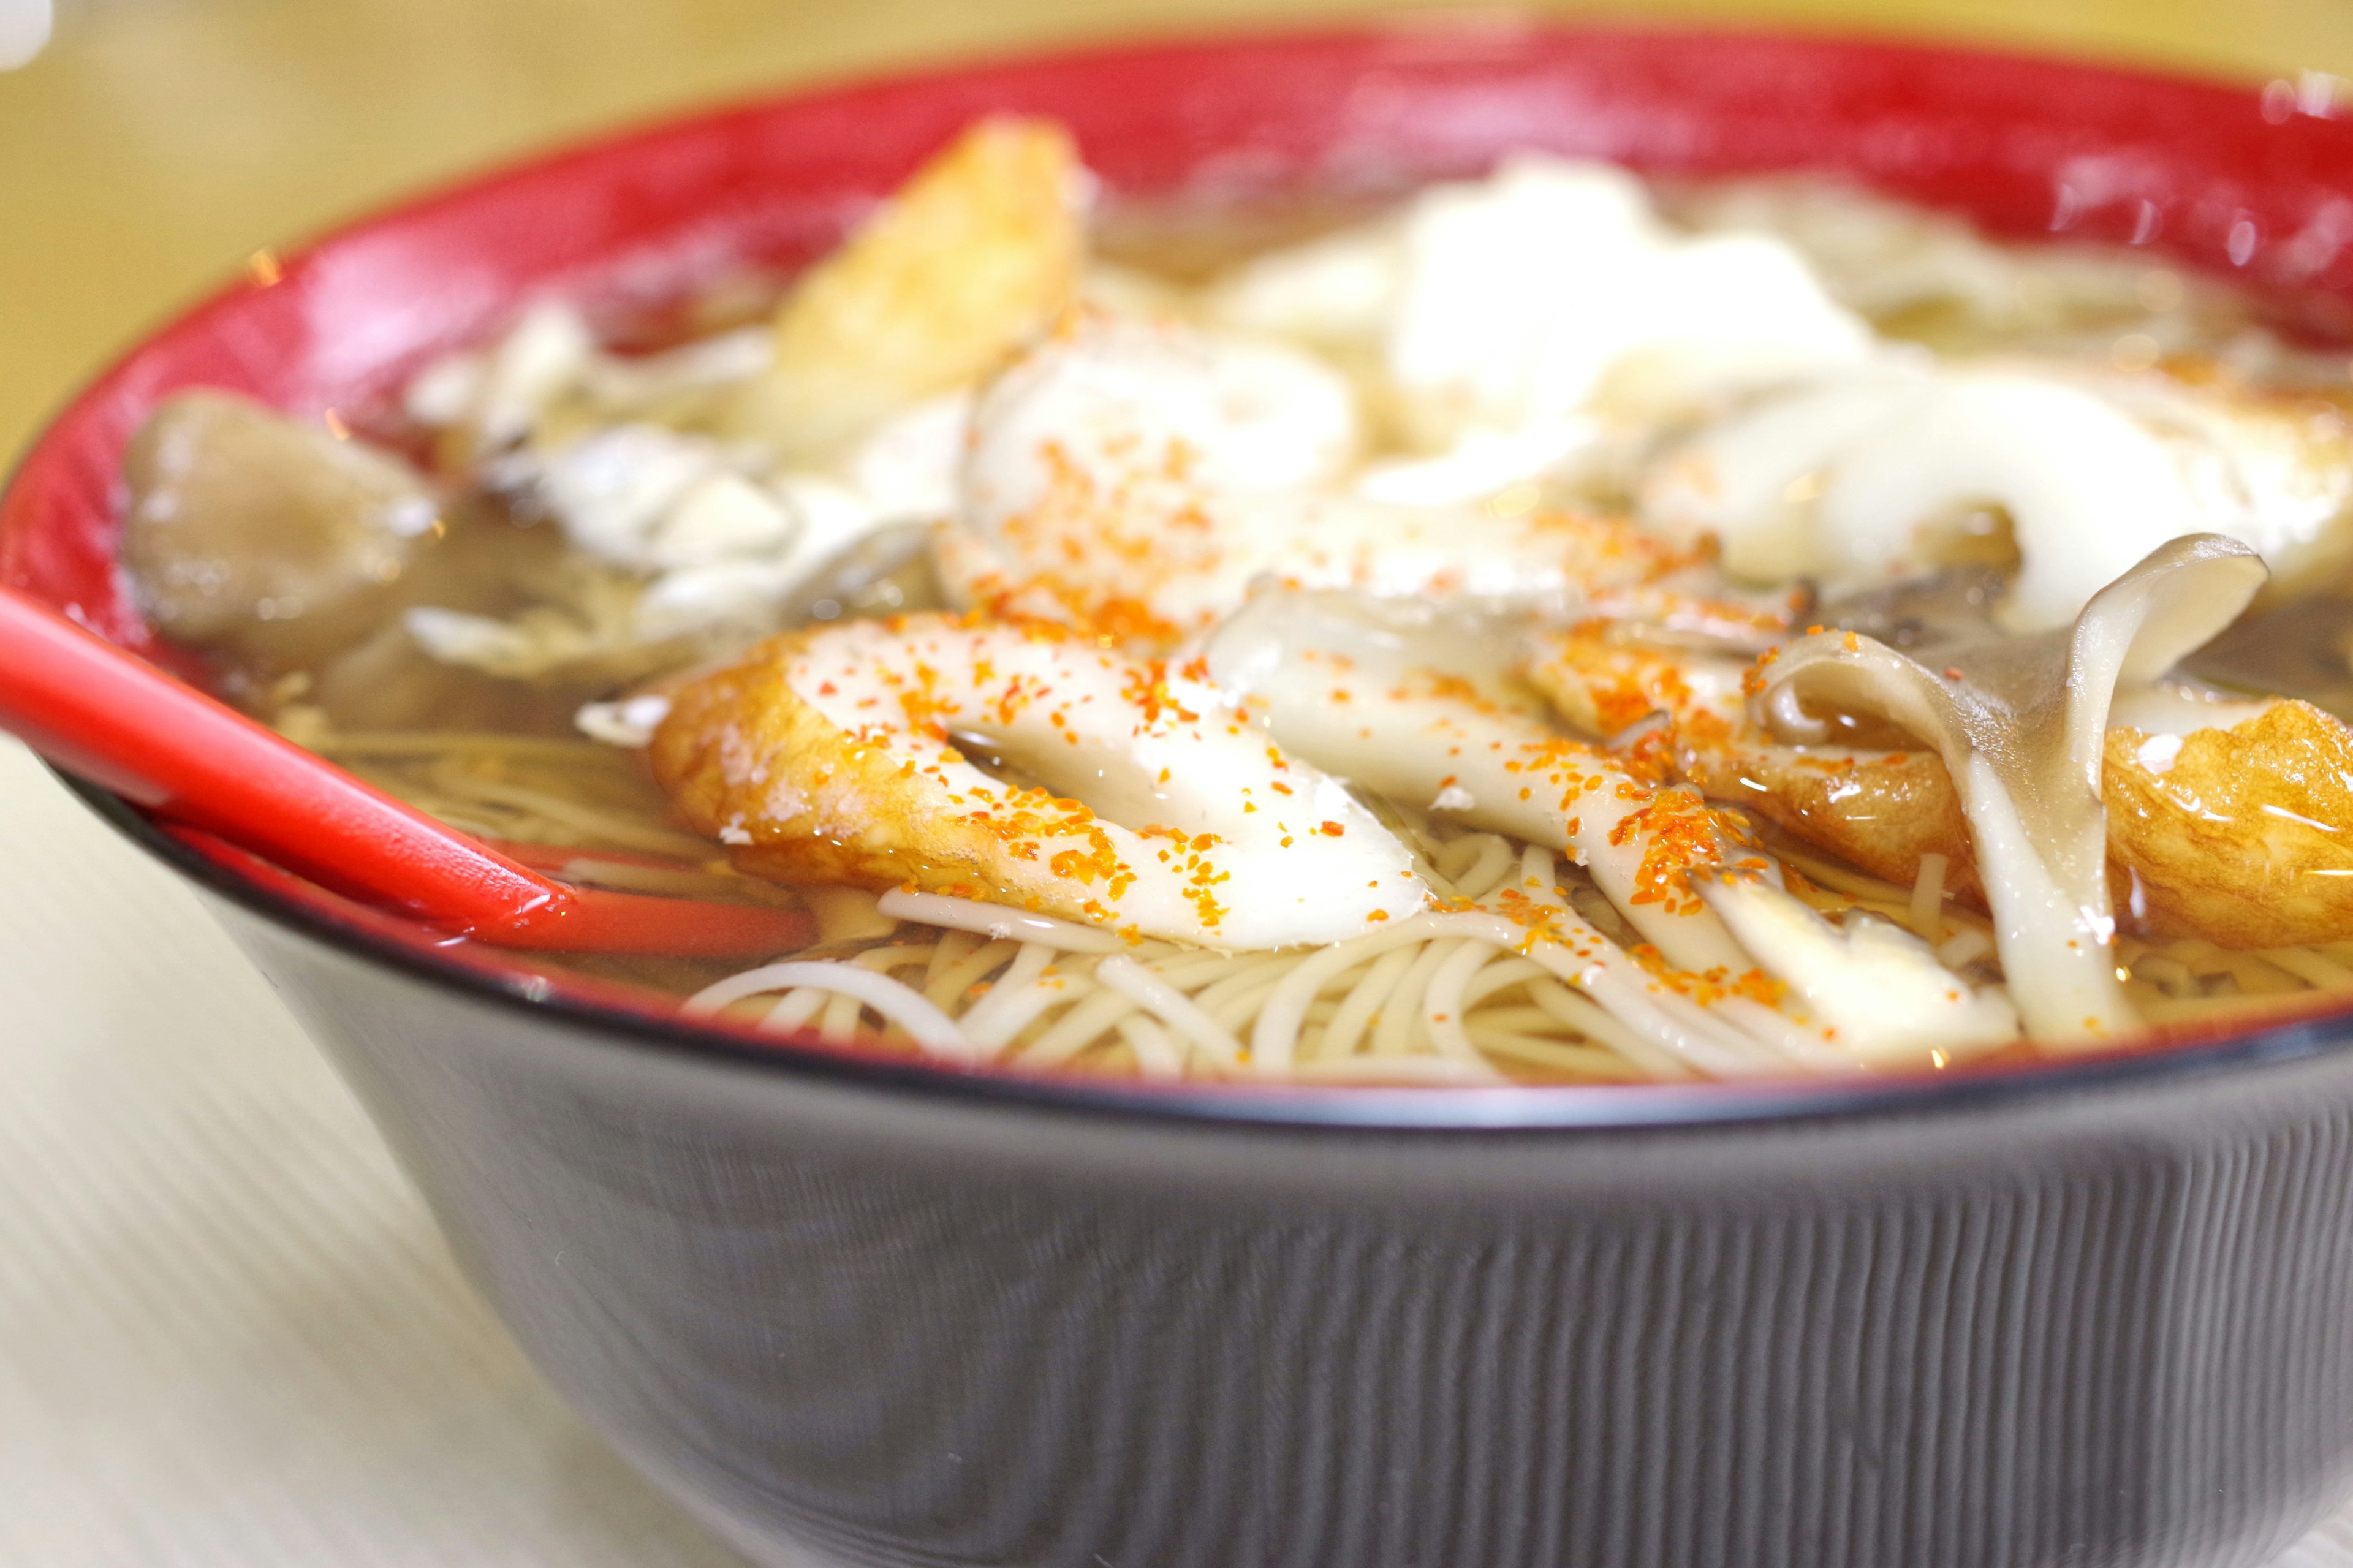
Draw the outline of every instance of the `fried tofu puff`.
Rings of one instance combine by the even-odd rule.
[[[2198,728],[2184,737],[2113,727],[2106,734],[2103,772],[2112,876],[2119,906],[2153,934],[2197,936],[2236,950],[2353,939],[2353,730],[2307,703],[2288,701],[2230,727]],[[1931,752],[1790,747],[1776,743],[1746,715],[1739,664],[1575,632],[1555,636],[1526,671],[1568,722],[1595,735],[1618,735],[1653,712],[1668,715],[1674,767],[1712,796],[1737,803],[1791,834],[1894,883],[1909,884],[1926,853],[1947,857],[1947,887],[1957,895],[1982,901],[1966,819],[1943,764]]]
[[[1077,301],[1086,249],[1084,220],[1089,182],[1068,131],[1052,121],[997,116],[976,123],[917,171],[843,246],[801,278],[775,317],[773,365],[744,393],[732,421],[738,433],[778,443],[790,458],[833,455],[891,415],[930,396],[974,384],[1022,343],[1039,334]]]
[[[2158,930],[2205,937],[2226,948],[2261,948],[2353,939],[2353,730],[2306,702],[2290,700],[2228,729],[2204,729],[2179,737],[2116,727],[2106,733],[2103,774],[2112,860],[2131,868],[2148,922]]]
[[[1740,661],[1615,640],[1589,630],[1550,635],[1525,673],[1569,724],[1591,735],[1617,738],[1653,714],[1664,713],[1670,726],[1650,743],[1668,746],[1673,769],[1715,798],[1732,802],[1807,842],[1899,885],[1913,881],[1924,854],[1943,854],[1950,863],[1945,884],[1957,894],[1975,897],[1978,891],[1966,817],[1941,761],[1928,751],[1799,748],[1778,743],[1748,718],[1742,684],[1748,667]]]
[[[680,690],[649,750],[656,778],[695,826],[726,844],[743,870],[780,881],[918,889],[997,902],[1134,933],[1235,950],[1335,942],[1414,914],[1428,900],[1407,849],[1335,779],[1282,754],[1259,725],[1226,713],[1202,680],[1158,661],[1130,658],[1058,626],[970,625],[951,616],[920,616],[892,622],[860,620],[770,639],[743,662]]]

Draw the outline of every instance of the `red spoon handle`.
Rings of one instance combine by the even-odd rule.
[[[0,586],[0,724],[60,764],[168,818],[201,829],[326,888],[497,945],[547,951],[738,955],[787,952],[813,940],[814,923],[804,911],[565,888],[385,795],[244,716],[13,591]]]
[[[15,592],[0,587],[0,723],[58,763],[161,814],[211,830],[322,885],[456,929],[509,925],[568,897],[560,886],[479,845],[309,753],[272,731]]]

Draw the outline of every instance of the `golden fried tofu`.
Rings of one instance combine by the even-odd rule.
[[[2204,937],[2228,948],[2257,948],[2353,939],[2353,730],[2306,702],[2284,701],[2231,729],[2205,729],[2179,739],[2119,728],[2106,734],[2103,773],[2112,858],[2134,871],[2152,923],[2163,930]]]
[[[1748,719],[1741,692],[1742,663],[1577,632],[1556,635],[1525,673],[1566,721],[1591,735],[1616,736],[1653,712],[1668,716],[1672,768],[1709,795],[1730,803],[1899,886],[1914,880],[1923,854],[1947,857],[1947,887],[1958,896],[1974,897],[1978,887],[1966,818],[1944,765],[1934,752],[1905,750],[1814,752],[1778,742]]]
[[[941,869],[920,820],[897,806],[906,792],[901,760],[881,748],[845,743],[839,728],[795,694],[786,675],[791,656],[805,642],[805,635],[789,633],[767,640],[733,666],[706,675],[677,691],[647,753],[656,779],[685,818],[700,831],[726,844],[731,860],[744,872],[785,883],[860,886],[878,892],[911,880],[932,886],[925,871]],[[830,818],[858,819],[857,831],[782,832],[774,825],[796,815],[795,806],[819,806]],[[780,758],[822,759],[819,800],[807,800],[798,780],[773,776]],[[973,877],[977,868],[944,868]]]
[[[836,452],[885,417],[922,399],[975,383],[1022,342],[1041,332],[1077,300],[1085,250],[1083,173],[1069,132],[1052,121],[1000,117],[979,121],[924,165],[839,249],[804,276],[780,308],[774,325],[775,361],[767,374],[747,390],[732,420],[741,433],[776,441],[792,457],[818,457]]]
[[[2203,728],[2179,741],[2122,727],[2107,731],[2102,773],[2116,907],[2158,934],[2197,936],[2236,950],[2353,939],[2353,729],[2306,703],[2290,700],[2232,728]],[[1577,632],[1556,636],[1525,673],[1569,723],[1596,735],[1615,735],[1651,712],[1668,716],[1672,768],[1712,796],[1739,805],[1796,837],[1898,885],[1911,883],[1925,853],[1947,857],[1946,884],[1956,895],[1982,901],[1966,820],[1942,761],[1927,751],[1807,750],[1778,744],[1745,713],[1734,663]]]

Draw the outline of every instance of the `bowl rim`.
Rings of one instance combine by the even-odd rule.
[[[305,941],[482,1004],[562,1024],[612,1046],[884,1092],[1183,1126],[1348,1133],[1589,1135],[1972,1111],[2105,1089],[2163,1088],[2223,1072],[2313,1060],[2353,1050],[2353,1005],[2242,1030],[2160,1037],[2068,1059],[1905,1076],[1806,1076],[1689,1084],[1416,1086],[1183,1081],[1172,1084],[946,1064],[825,1046],[809,1034],[772,1036],[670,1016],[511,972],[435,961],[428,950],[265,887],[172,835],[124,798],[45,762],[66,789],[123,837],[205,891]],[[1240,29],[1008,52],[811,83],[686,108],[494,161],[364,209],[283,249],[290,257],[557,163],[760,108],[885,87],[906,87],[1007,66],[1078,65],[1166,52],[1209,52],[1260,45],[1353,47],[1401,30],[1377,21],[1342,28]],[[1514,32],[1553,37],[1651,35],[1757,39],[1796,47],[1862,46],[1963,64],[2023,63],[2179,86],[2230,88],[2227,79],[1848,29],[1718,26],[1701,21],[1633,25],[1514,18]],[[242,289],[234,282],[164,314],[64,397],[11,463],[5,496],[95,388],[110,382],[163,332],[229,305]],[[1441,31],[1443,19],[1416,20],[1417,31]]]

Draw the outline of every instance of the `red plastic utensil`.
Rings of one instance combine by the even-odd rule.
[[[206,830],[333,890],[493,945],[553,952],[754,956],[786,952],[813,940],[814,922],[801,911],[630,894],[565,886],[401,803],[12,589],[0,585],[0,723],[52,761],[164,817]]]

